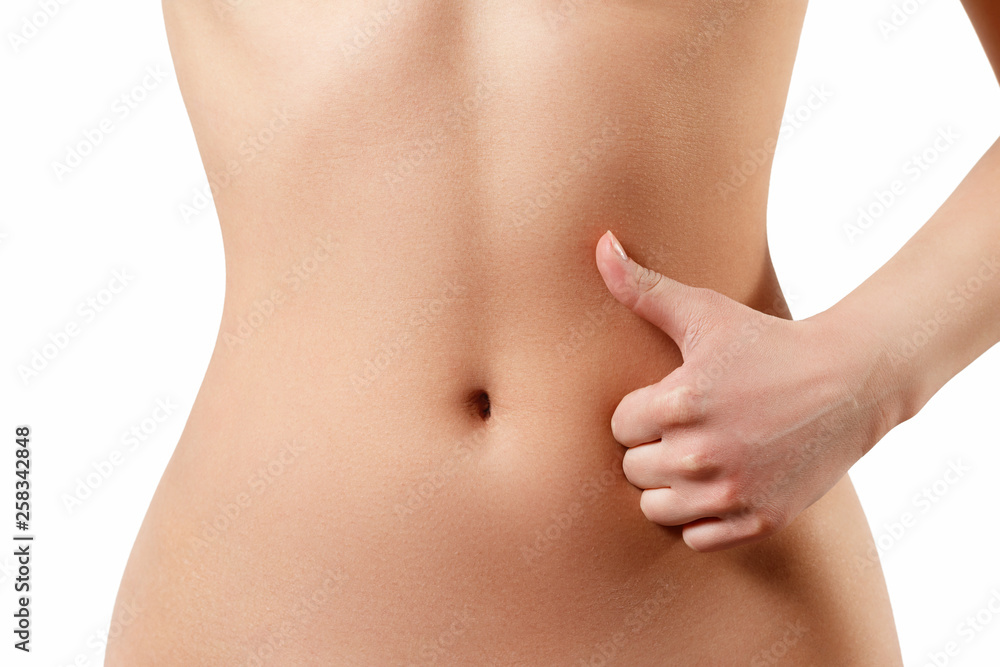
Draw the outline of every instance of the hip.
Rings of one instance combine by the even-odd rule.
[[[120,588],[118,608],[130,601],[143,611],[109,649],[109,666],[118,655],[140,662],[164,655],[236,664],[299,664],[320,655],[327,664],[647,664],[736,663],[795,655],[799,664],[898,664],[898,650],[888,597],[863,512],[847,476],[783,532],[760,543],[717,553],[697,554],[684,546],[679,529],[652,525],[639,511],[639,490],[627,483],[620,466],[624,449],[611,437],[610,417],[624,393],[659,380],[682,362],[672,343],[609,305],[580,320],[534,346],[478,336],[474,318],[463,329],[447,319],[465,311],[460,300],[453,311],[441,310],[435,327],[413,328],[412,340],[388,361],[377,358],[378,340],[360,341],[346,328],[322,350],[286,333],[277,322],[227,363],[218,347],[194,408],[144,521]],[[443,340],[461,330],[465,345]],[[196,599],[200,617],[182,613]]]

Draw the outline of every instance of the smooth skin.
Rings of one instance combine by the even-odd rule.
[[[183,432],[150,504],[123,574],[114,614],[123,631],[109,638],[106,665],[551,665],[555,664],[686,665],[901,665],[902,661],[877,548],[848,474],[772,538],[708,554],[693,552],[700,529],[728,530],[730,539],[769,529],[819,495],[900,415],[881,406],[885,419],[848,449],[853,402],[823,413],[848,388],[861,405],[874,342],[853,345],[870,304],[793,324],[771,263],[766,230],[770,159],[738,189],[720,198],[718,184],[743,159],[779,135],[807,0],[676,0],[671,2],[510,0],[208,2],[164,0],[164,17],[177,80],[215,202],[226,263],[225,298],[216,345]],[[663,527],[643,515],[656,497],[627,480],[617,430],[633,430],[626,465],[668,431],[661,452],[685,438],[684,466],[704,473],[676,487],[690,507],[663,507],[678,521],[722,499],[729,512],[722,521]],[[698,335],[680,343],[615,299],[593,262],[608,227],[639,264],[701,291],[675,290],[620,272],[625,303],[662,303],[674,314],[684,294],[710,295],[696,317]],[[644,387],[703,375],[704,415],[684,429],[627,418],[621,399]],[[804,352],[822,344],[850,368],[795,368]],[[796,394],[799,408],[782,415],[756,402],[762,392]],[[870,301],[905,328],[919,321],[914,312],[888,313],[875,292]],[[737,444],[737,426],[748,443],[768,443],[769,458]],[[727,459],[686,458],[708,443]],[[961,350],[958,325],[938,338]],[[808,434],[822,435],[798,461]],[[875,372],[870,388],[894,386]],[[489,393],[489,419],[476,398]],[[803,402],[800,388],[823,388]]]
[[[709,552],[751,543],[777,533],[822,496],[893,427],[914,416],[946,382],[1000,339],[1000,141],[994,143],[948,200],[887,264],[832,308],[797,322],[765,314],[709,289],[688,287],[631,260],[610,230],[597,244],[597,265],[611,293],[624,305],[668,334],[681,351],[685,362],[661,381],[628,394],[618,405],[611,422],[615,439],[628,448],[622,464],[628,481],[643,490],[639,506],[650,521],[666,526],[681,526],[685,543],[696,551]],[[1000,81],[1000,7],[985,0],[967,0],[964,4]]]

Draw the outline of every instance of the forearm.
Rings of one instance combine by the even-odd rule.
[[[876,398],[891,403],[887,408],[895,424],[911,417],[954,375],[1000,340],[1000,141],[994,143],[948,200],[897,254],[871,277],[832,308],[814,318],[844,332],[847,340],[856,341],[874,367],[882,395]]]

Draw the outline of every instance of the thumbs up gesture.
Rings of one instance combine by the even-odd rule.
[[[799,322],[766,315],[712,290],[687,286],[640,265],[630,259],[610,231],[597,242],[597,265],[614,298],[672,338],[683,356],[683,364],[658,383],[637,389],[623,398],[612,416],[613,437],[627,448],[622,464],[628,481],[642,490],[640,508],[649,520],[665,526],[681,526],[685,544],[697,551],[714,551],[752,542],[776,533],[827,492],[889,430],[898,423],[892,385],[874,338],[845,322],[831,322],[821,314]]]

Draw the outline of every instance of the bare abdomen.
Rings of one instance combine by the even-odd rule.
[[[866,559],[872,542],[863,515],[847,480],[774,539],[721,553],[697,555],[682,543],[679,530],[653,525],[639,511],[639,494],[620,471],[623,448],[612,439],[609,422],[616,403],[628,391],[659,380],[680,362],[666,336],[613,301],[595,298],[588,308],[574,299],[489,301],[471,281],[454,275],[456,297],[424,291],[400,302],[354,300],[333,306],[308,291],[296,294],[231,350],[221,340],[194,409],[140,533],[118,600],[137,600],[144,612],[108,655],[210,655],[217,664],[255,664],[253,656],[271,656],[264,664],[366,664],[574,664],[610,651],[625,664],[661,664],[681,656],[724,665],[736,655],[747,661],[782,638],[789,627],[809,627],[790,653],[808,664],[819,655],[874,655],[895,645],[891,617],[878,565]],[[227,312],[221,330],[237,331],[239,322]],[[488,416],[475,398],[489,396]],[[195,603],[198,613],[179,613]]]
[[[787,317],[767,252],[765,225],[767,168],[725,198],[716,186],[733,164],[776,133],[804,3],[728,3],[735,12],[716,37],[697,37],[720,4],[680,3],[671,10],[642,3],[582,3],[575,19],[551,29],[545,3],[411,3],[351,59],[336,47],[374,5],[298,3],[249,3],[224,18],[190,2],[166,2],[168,24],[178,75],[209,177],[219,174],[215,196],[226,246],[227,290],[219,341],[187,426],[149,509],[117,598],[142,610],[109,647],[107,665],[154,664],[526,664],[733,664],[767,656],[779,644],[795,664],[891,664],[899,660],[887,596],[861,509],[847,479],[775,538],[721,553],[697,555],[682,543],[679,530],[653,525],[639,511],[639,493],[620,472],[623,449],[611,436],[610,416],[625,393],[661,379],[682,361],[669,338],[610,298],[593,261],[597,238],[611,227],[637,260],[667,275]],[[289,122],[271,129],[276,107],[289,113]],[[240,151],[248,136],[262,149]]]

